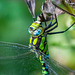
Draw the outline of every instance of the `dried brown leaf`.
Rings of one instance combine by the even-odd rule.
[[[75,11],[75,0],[65,0],[65,2],[69,4],[72,8],[74,8]]]
[[[55,9],[56,9],[54,5],[52,4],[51,0],[45,0],[45,1],[42,6],[42,12],[45,19],[45,20],[49,19],[51,15],[55,14]]]
[[[26,3],[28,7],[31,14],[32,14],[33,18],[35,18],[35,0],[25,0]]]

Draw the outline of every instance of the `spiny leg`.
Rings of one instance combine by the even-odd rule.
[[[47,25],[45,21],[45,23],[46,25],[44,26],[47,26],[44,30],[46,30],[51,27],[52,22],[53,18],[53,16],[51,16],[51,21],[48,26]]]
[[[34,19],[33,17],[33,21],[34,23],[36,18],[37,20],[38,16],[40,18],[39,21],[41,20],[41,16],[44,17],[43,14],[44,13],[39,13],[41,14],[37,14],[35,17]]]
[[[46,28],[47,26],[46,21],[45,23]]]
[[[55,34],[63,33],[69,30],[75,23],[75,21],[71,26],[66,29],[66,30],[58,32],[47,33],[48,35]]]
[[[55,13],[55,19],[56,21],[52,24],[50,25],[52,26],[56,24],[56,22],[58,26],[58,23],[57,18]]]
[[[50,24],[48,25],[48,27],[45,28],[45,30],[47,30],[49,28],[53,26],[55,27],[51,28],[50,30],[46,31],[47,34],[49,32],[55,29],[55,28],[58,27],[58,22],[57,22],[57,18],[55,13],[55,19],[56,21],[52,25],[53,15]],[[56,25],[55,24],[56,24]],[[54,26],[55,25],[55,26]]]
[[[54,27],[45,32],[47,33],[53,30],[58,27],[58,22],[57,22],[57,18],[55,13],[55,19],[56,21],[53,24],[52,23],[50,27],[54,26]],[[56,24],[56,25],[55,24]],[[55,25],[55,26],[54,26]]]

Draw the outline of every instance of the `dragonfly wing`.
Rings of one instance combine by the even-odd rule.
[[[25,49],[29,47],[28,46],[16,43],[12,43],[0,41],[0,46],[12,47],[20,49],[21,47],[21,49]]]
[[[31,73],[33,73],[35,71],[41,71],[41,64],[40,64],[38,60],[37,62],[37,58],[36,58],[34,53],[32,53],[28,47],[28,46],[23,45],[15,43],[11,43],[3,42],[0,41],[0,75],[31,75]],[[34,74],[36,73],[32,74],[32,75],[36,75]]]
[[[37,52],[42,54],[43,55],[47,58],[49,58],[47,60],[43,59],[45,62],[48,68],[50,75],[75,75],[75,71],[74,71],[69,68],[65,66],[60,64],[60,63],[48,56],[41,52],[36,50]]]
[[[46,65],[47,64],[49,71],[52,75],[75,75],[75,71],[74,71],[67,67],[63,65],[59,64],[60,63],[56,61],[51,58],[50,57],[47,61],[45,60]]]
[[[29,49],[28,46],[16,43],[12,43],[4,42],[0,41],[0,60],[9,59],[15,59],[26,58],[28,56],[26,55],[34,54],[30,51],[30,47]]]

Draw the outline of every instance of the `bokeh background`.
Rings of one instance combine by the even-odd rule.
[[[23,44],[28,46],[29,40],[30,35],[29,35],[28,31],[28,27],[30,26],[33,21],[32,19],[32,15],[30,13],[26,4],[23,0],[0,0],[0,41],[10,42],[14,43],[18,43]],[[62,64],[63,64],[69,67],[74,70],[75,70],[75,26],[73,26],[70,30],[62,34],[48,35],[47,41],[48,39],[48,44],[50,55],[52,58],[56,60]],[[34,74],[38,75],[42,75],[41,70],[41,65],[37,59],[36,60],[32,60],[35,58],[31,57],[33,58],[30,58],[28,62],[27,58],[26,60],[22,59],[24,60],[16,60],[18,61],[14,60],[4,61],[0,60],[0,75],[36,75]],[[75,18],[74,18],[71,16],[65,13],[65,14],[60,15],[58,18],[58,25],[60,26],[53,31],[60,31],[64,30],[74,22],[75,22]],[[43,1],[45,0],[39,0],[37,1],[36,2],[36,15],[40,13],[41,13],[41,8],[40,10]],[[28,56],[29,59],[29,57],[29,55],[25,55]],[[1,50],[3,49],[0,49],[0,51]],[[1,51],[0,52],[1,54]]]

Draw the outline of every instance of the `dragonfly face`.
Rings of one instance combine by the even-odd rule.
[[[44,28],[42,26],[40,21],[36,21],[33,23],[32,24],[29,28],[28,30],[31,35],[31,36],[36,37],[37,37],[43,34],[44,32]]]

